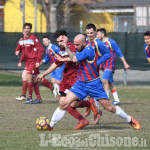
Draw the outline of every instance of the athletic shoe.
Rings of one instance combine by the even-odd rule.
[[[90,114],[91,110],[91,107],[87,107],[86,109],[85,116],[86,117]]]
[[[53,127],[52,129],[49,125],[47,130],[53,130]]]
[[[131,117],[131,121],[129,123],[132,127],[138,130],[142,128],[141,127],[138,121],[136,120],[131,116],[129,117]]]
[[[100,117],[102,116],[102,112],[100,110],[98,114],[95,118],[95,115],[94,118],[93,125],[99,124]]]
[[[74,129],[74,130],[78,130],[81,129],[89,124],[89,121],[85,118],[83,119],[78,122],[78,124]]]
[[[21,101],[27,100],[26,99],[25,95],[20,95],[22,96],[17,97],[16,100]]]
[[[120,105],[120,101],[113,101],[112,104],[115,105]]]
[[[90,98],[89,103],[90,101],[90,107],[93,112],[96,117],[98,113],[98,109],[93,98]]]
[[[42,103],[42,99],[34,99],[36,100],[31,103],[33,104],[37,104]]]
[[[26,98],[28,99],[24,102],[27,104],[34,102],[32,101],[34,100],[30,98]]]

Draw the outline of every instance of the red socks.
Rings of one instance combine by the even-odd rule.
[[[26,95],[27,88],[28,86],[27,81],[22,81],[22,95]]]
[[[41,99],[39,88],[39,84],[37,83],[33,83],[35,93],[37,97],[37,99]]]
[[[42,79],[41,84],[45,86],[51,90],[53,90],[53,86],[51,85],[47,79],[43,78],[43,81]]]
[[[71,107],[70,105],[67,109],[68,113],[70,114],[74,117],[80,121],[81,120],[85,118],[76,110],[76,109]]]
[[[90,103],[87,99],[87,101],[79,101],[78,107],[82,107],[80,108],[86,107],[90,107]]]
[[[28,90],[29,94],[28,97],[32,99],[33,87],[33,83],[31,82],[29,83],[28,84]]]

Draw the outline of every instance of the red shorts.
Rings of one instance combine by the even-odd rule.
[[[75,76],[71,78],[69,77],[63,77],[63,78],[59,86],[59,92],[65,92],[66,89],[70,90],[69,89],[76,83],[77,77],[77,76]]]
[[[30,74],[35,75],[40,74],[39,69],[40,68],[36,68],[36,60],[34,59],[28,59],[25,64],[25,70],[27,70],[27,74]]]

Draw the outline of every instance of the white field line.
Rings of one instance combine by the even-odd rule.
[[[69,136],[77,136],[82,135],[95,133],[95,132],[80,132],[78,133],[63,135],[68,137]],[[103,131],[96,131],[97,134],[98,133],[102,133],[110,131],[112,131],[116,132],[117,131],[117,132],[121,130],[101,130]],[[126,130],[130,130],[128,129],[124,129],[124,131]]]

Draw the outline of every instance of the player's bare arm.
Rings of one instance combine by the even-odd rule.
[[[22,63],[18,63],[18,67],[21,67],[22,65]]]
[[[36,67],[37,69],[40,65],[40,63],[36,62]]]
[[[147,57],[148,62],[150,63],[150,58]]]
[[[124,57],[120,57],[120,58],[122,61],[124,65],[125,70],[126,69],[129,69],[130,67],[130,66],[126,61]]]
[[[15,51],[15,55],[18,56],[20,53],[20,51]]]
[[[42,75],[38,76],[36,80],[39,81],[47,75],[53,71],[58,67],[54,62]]]
[[[65,49],[68,54],[70,58],[73,62],[76,62],[76,57],[74,53],[70,51],[70,50],[67,45],[68,39],[68,37],[64,36],[63,35],[63,40]]]

